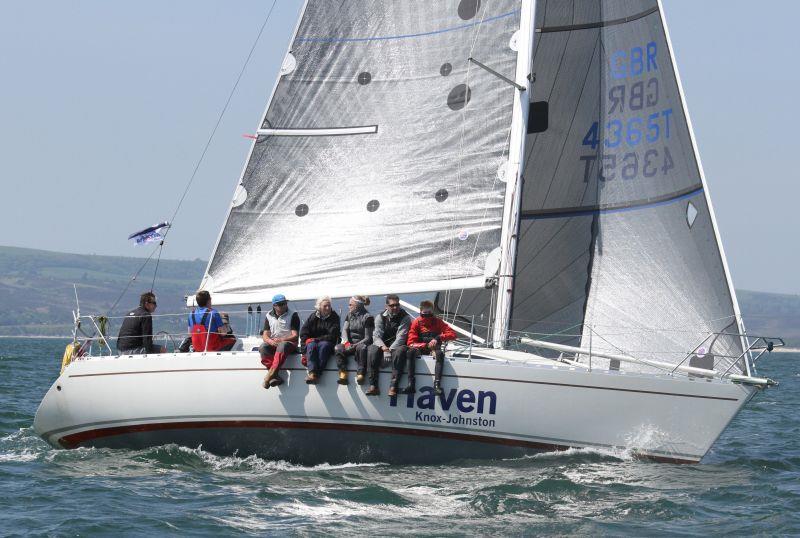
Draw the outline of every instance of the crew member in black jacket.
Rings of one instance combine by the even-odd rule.
[[[300,331],[301,352],[307,360],[308,375],[305,383],[316,384],[329,359],[333,353],[335,344],[339,342],[341,336],[340,319],[337,313],[332,310],[331,298],[327,297],[322,297],[317,300],[314,311],[304,323]]]
[[[155,293],[145,292],[140,297],[140,306],[134,310],[129,312],[124,319],[118,335],[117,346],[119,353],[129,355],[138,354],[159,353],[163,352],[163,347],[153,345],[153,326],[151,314],[155,311],[157,305]]]

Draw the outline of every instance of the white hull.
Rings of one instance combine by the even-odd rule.
[[[253,352],[91,358],[72,362],[55,382],[38,408],[33,427],[51,445],[63,447],[91,446],[136,448],[171,443],[202,447],[216,453],[256,454],[262,457],[307,463],[353,461],[427,462],[466,458],[503,457],[570,447],[624,448],[653,459],[678,462],[698,462],[736,414],[758,389],[726,381],[577,369],[537,357],[527,363],[476,359],[446,360],[443,383],[445,394],[443,399],[432,396],[432,360],[420,359],[417,365],[417,394],[388,398],[389,369],[381,371],[379,397],[367,397],[352,375],[348,386],[337,385],[332,363],[318,386],[305,385],[305,371],[296,355],[287,361],[286,384],[265,391],[260,384],[266,372]],[[530,355],[509,351],[480,349],[482,355],[511,358]]]

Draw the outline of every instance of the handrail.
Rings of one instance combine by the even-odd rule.
[[[637,358],[626,355],[593,351],[582,348],[543,341],[523,338],[522,340],[531,345],[559,351],[583,355],[595,356],[612,360],[617,360],[621,362],[642,364],[656,368],[669,370],[673,368],[672,364],[650,359]],[[768,378],[761,378],[728,373],[720,374],[718,371],[688,366],[679,366],[678,370],[687,373],[710,378],[719,377],[757,386],[772,386],[777,384],[775,381]]]
[[[580,366],[592,370],[592,358],[597,357],[622,362],[643,365],[665,371],[672,375],[678,372],[701,377],[727,379],[737,382],[763,387],[778,384],[771,379],[731,373],[732,368],[742,360],[747,360],[748,354],[750,358],[748,362],[754,371],[755,362],[766,353],[771,351],[776,347],[782,347],[786,345],[781,337],[751,336],[746,349],[739,356],[719,354],[713,354],[718,358],[732,360],[724,371],[684,365],[686,361],[695,356],[703,344],[713,337],[727,336],[734,337],[741,336],[734,333],[724,332],[711,332],[677,364],[649,358],[636,357],[621,349],[617,352],[597,350],[593,340],[594,328],[589,326],[588,349],[521,336],[509,340],[562,353],[560,361],[573,366]],[[454,324],[447,323],[459,334],[467,337],[464,342],[468,357],[471,357],[474,342],[491,347],[493,343],[475,335],[476,323],[473,315],[469,331]],[[114,354],[110,344],[116,337],[102,335],[94,317],[82,315],[76,312],[74,316],[77,327],[83,318],[90,320],[95,330],[95,335],[85,334],[87,343],[97,341],[108,349],[109,353]],[[175,335],[186,337],[186,332],[172,333],[161,331],[156,335],[171,337]],[[249,333],[253,310],[241,312],[247,314],[247,333]],[[588,357],[588,367],[577,360],[580,355]],[[413,306],[401,300],[403,306],[413,311],[419,311]],[[573,355],[577,358],[569,361],[563,357],[564,352]],[[161,317],[177,316],[184,317],[185,313],[157,315]],[[247,334],[236,334],[240,339],[252,336]],[[753,359],[751,351],[760,351]],[[605,340],[599,332],[598,337]]]

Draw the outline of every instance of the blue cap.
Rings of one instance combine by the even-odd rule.
[[[277,294],[272,297],[272,303],[284,302],[287,300],[284,294]]]

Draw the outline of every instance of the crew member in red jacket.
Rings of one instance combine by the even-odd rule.
[[[414,373],[416,359],[423,354],[428,354],[435,357],[434,391],[438,395],[442,395],[441,380],[444,358],[443,343],[456,339],[456,334],[448,324],[433,314],[434,305],[431,301],[425,300],[420,303],[420,316],[411,323],[408,336],[409,372],[409,392],[414,392]]]

